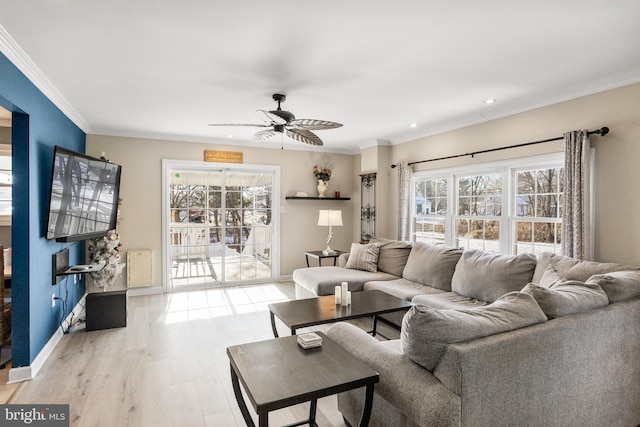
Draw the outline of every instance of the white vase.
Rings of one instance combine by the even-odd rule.
[[[318,180],[318,184],[317,188],[319,196],[320,197],[325,197],[325,193],[328,186],[328,181]]]

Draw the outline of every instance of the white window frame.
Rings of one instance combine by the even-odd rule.
[[[455,247],[456,235],[455,223],[458,216],[458,177],[464,176],[500,173],[502,177],[502,194],[503,200],[501,216],[499,218],[500,233],[499,244],[501,254],[513,254],[515,245],[515,222],[524,218],[516,216],[515,207],[515,173],[522,170],[564,167],[564,152],[530,156],[484,163],[423,171],[413,173],[411,181],[411,212],[412,222],[411,239],[415,240],[415,190],[415,182],[427,179],[447,179],[447,212],[444,219],[445,225],[445,246]]]
[[[499,223],[500,235],[498,242],[499,246],[499,252],[502,253],[504,245],[505,235],[505,230],[504,212],[510,208],[508,192],[505,198],[505,191],[508,191],[509,187],[507,180],[504,177],[504,168],[491,168],[481,172],[473,171],[463,173],[453,174],[455,200],[453,200],[453,206],[455,210],[452,214],[453,216],[451,233],[453,234],[454,246],[460,246],[456,243],[459,239],[457,236],[457,222],[462,219],[467,220],[496,221]],[[460,198],[459,189],[459,179],[482,175],[500,175],[501,187],[501,215],[463,215],[459,214],[459,203]],[[486,250],[483,243],[483,250]]]
[[[415,220],[419,215],[416,214],[417,208],[415,195],[416,197],[415,185],[417,181],[422,181],[426,179],[432,180],[447,179],[447,215],[443,216],[437,214],[432,217],[438,219],[442,218],[445,226],[445,239],[447,235],[446,230],[450,230],[449,216],[451,199],[450,201],[449,195],[452,194],[452,185],[449,174],[444,173],[438,173],[434,174],[430,174],[427,176],[413,174],[411,182],[411,233],[410,231],[411,240],[415,242],[415,236],[417,232],[415,225],[417,221]],[[445,245],[450,246],[449,242],[445,240]]]
[[[8,145],[3,145],[0,149],[0,170],[5,173],[8,174],[10,182],[6,183],[0,183],[0,186],[11,189],[12,185],[11,181],[12,169],[12,146],[7,144]],[[0,226],[12,226],[12,214],[2,214],[0,217]],[[12,194],[7,198],[2,201],[8,202],[12,205]]]
[[[512,242],[512,253],[515,253],[514,249],[517,243],[517,237],[516,222],[531,222],[532,224],[541,223],[545,223],[562,224],[562,211],[560,208],[556,217],[539,217],[535,216],[535,205],[534,208],[533,216],[519,216],[517,213],[517,205],[515,204],[515,200],[517,196],[517,186],[516,188],[517,174],[520,172],[528,170],[537,170],[557,168],[561,168],[565,165],[560,165],[554,166],[549,164],[545,164],[541,166],[528,166],[511,169],[511,182],[513,185],[513,191],[512,200],[514,204],[510,214],[510,223],[514,238]],[[536,192],[536,198],[540,194]],[[561,193],[564,199],[564,193]],[[559,186],[562,183],[558,183]]]

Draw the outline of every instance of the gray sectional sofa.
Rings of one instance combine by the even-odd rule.
[[[376,388],[370,426],[636,426],[640,424],[640,268],[617,264],[581,261],[553,254],[507,256],[375,238],[369,245],[354,245],[348,257],[340,260],[340,267],[318,267],[295,270],[294,277],[297,298],[331,294],[338,283],[347,281],[351,291],[380,290],[414,302],[414,307],[392,320],[401,327],[401,339],[380,342],[351,324],[338,322],[327,330],[327,335],[380,373],[380,381]],[[348,424],[357,425],[364,401],[363,391],[357,390],[338,395],[339,408]]]

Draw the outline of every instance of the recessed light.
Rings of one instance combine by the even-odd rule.
[[[227,138],[231,138],[229,139],[233,138],[233,135],[229,134],[227,134]]]
[[[412,123],[409,125],[411,128],[415,128],[418,127],[418,124],[416,123]]]
[[[498,101],[495,99],[487,99],[483,102],[486,104],[492,104]]]

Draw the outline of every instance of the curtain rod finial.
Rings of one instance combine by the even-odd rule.
[[[609,128],[605,126],[600,129],[599,134],[602,136],[604,136],[609,133]]]

